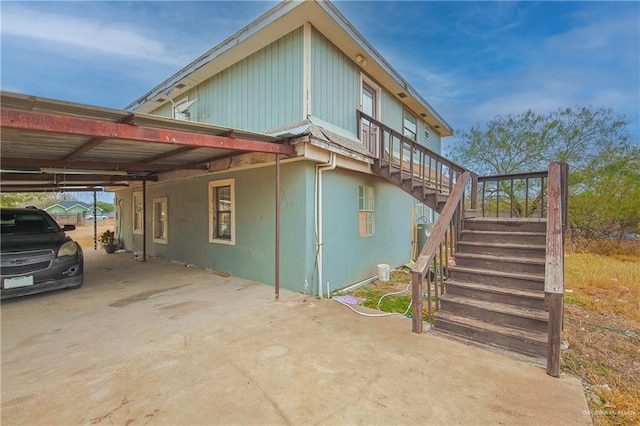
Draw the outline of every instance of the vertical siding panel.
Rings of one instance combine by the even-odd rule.
[[[313,29],[312,37],[312,115],[347,130],[355,135],[357,129],[356,116],[355,112],[360,103],[360,70],[352,61],[318,31]]]
[[[198,98],[197,107],[198,114],[192,118],[201,122],[256,131],[264,131],[301,120],[303,99],[302,92],[302,27],[298,29],[208,79],[195,88],[180,96],[179,100],[188,95],[192,99]],[[170,102],[152,112],[160,115],[171,114]]]

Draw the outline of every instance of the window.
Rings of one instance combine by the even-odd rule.
[[[133,230],[134,234],[144,234],[143,223],[143,201],[142,192],[133,192]]]
[[[359,188],[359,236],[363,237],[374,236],[374,189],[373,187],[361,185]]]
[[[218,181],[209,182],[209,242],[233,245],[235,244],[235,200],[234,179],[227,179]]]
[[[159,197],[153,199],[153,242],[157,243],[166,244],[168,243],[168,204],[167,197]]]
[[[403,114],[403,135],[411,140],[416,141],[417,131],[417,120],[415,116],[405,110]]]
[[[429,140],[430,139],[430,135],[429,128],[426,122],[422,124],[424,124],[424,138],[425,140]]]

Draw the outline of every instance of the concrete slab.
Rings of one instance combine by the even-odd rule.
[[[591,424],[580,381],[573,377],[551,378],[538,366],[428,334],[412,334],[410,320],[399,317],[371,318],[359,316],[337,303],[282,290],[279,302],[275,302],[272,287],[165,261],[135,262],[131,254],[109,255],[88,250],[86,285],[81,289],[10,300],[2,302],[2,424],[185,424],[440,424]]]

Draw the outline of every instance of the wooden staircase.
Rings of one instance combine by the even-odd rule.
[[[464,220],[455,257],[455,266],[449,266],[449,275],[446,281],[446,293],[440,296],[440,308],[435,314],[434,331],[534,357],[546,358],[547,350],[548,311],[544,299],[546,220],[473,218]]]
[[[563,245],[566,226],[567,164],[551,163],[548,171],[508,175],[479,177],[357,110],[359,131],[363,142],[375,157],[371,171],[392,183],[439,213],[439,217],[412,270],[412,330],[419,334],[423,329],[423,301],[426,287],[427,314],[435,332],[547,360],[547,373],[558,378],[559,370],[563,307]]]

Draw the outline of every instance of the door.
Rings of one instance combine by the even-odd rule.
[[[361,139],[365,147],[378,158],[378,146],[377,139],[378,129],[376,125],[369,120],[363,117],[361,125]],[[377,120],[377,105],[378,101],[377,96],[377,91],[370,86],[363,82],[362,89],[362,111],[369,116]]]

